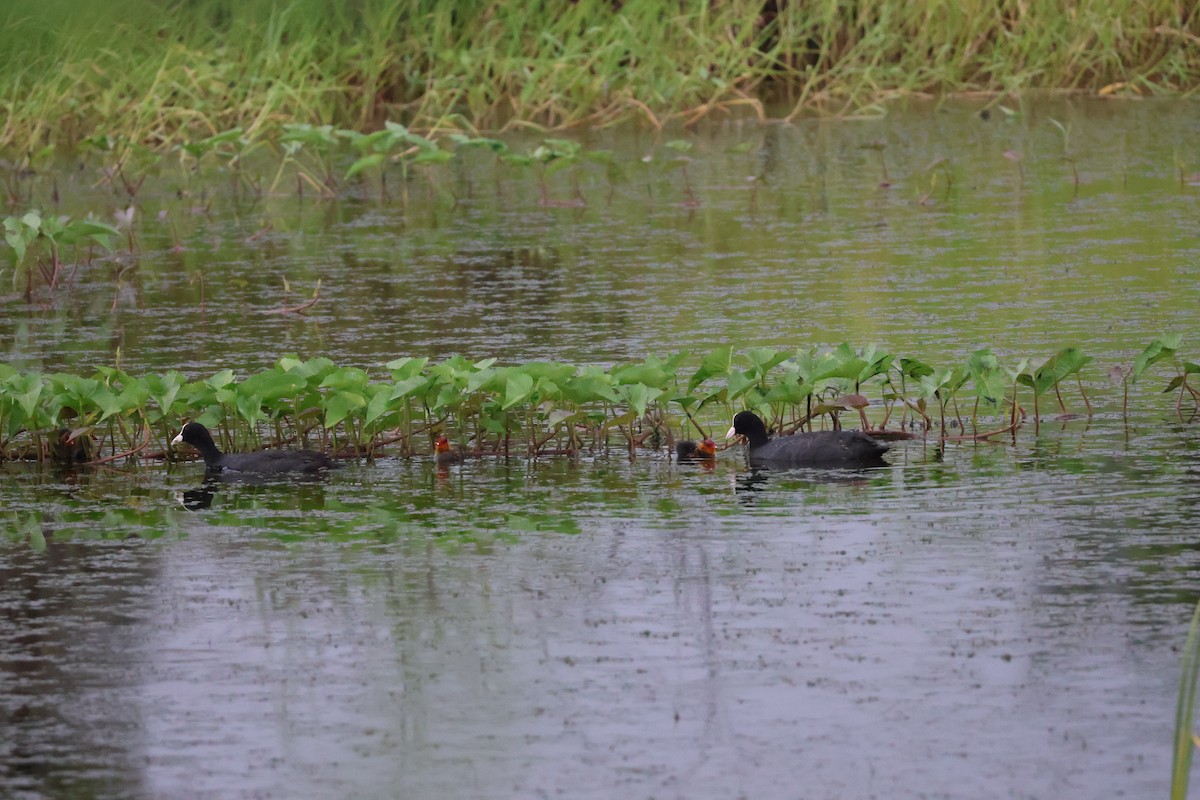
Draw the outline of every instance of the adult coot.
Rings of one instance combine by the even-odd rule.
[[[710,438],[706,438],[698,443],[692,440],[682,440],[676,444],[676,453],[679,461],[707,461],[716,459],[716,443]]]
[[[745,437],[749,446],[749,461],[752,466],[773,466],[856,467],[881,466],[886,464],[882,456],[890,447],[860,431],[828,431],[797,434],[769,439],[764,423],[757,415],[748,410],[736,414],[726,438],[739,435]]]
[[[217,447],[208,429],[199,423],[189,421],[172,441],[173,445],[182,442],[189,444],[201,453],[208,472],[229,472],[268,474],[296,472],[311,473],[336,468],[335,462],[323,453],[310,450],[265,450],[242,454],[223,454]]]
[[[441,435],[435,442],[434,447],[434,459],[435,463],[443,464],[456,463],[462,461],[463,457],[461,453],[453,449],[451,443],[445,435]]]

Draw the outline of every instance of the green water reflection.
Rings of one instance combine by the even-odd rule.
[[[117,360],[134,371],[180,368],[191,376],[229,367],[246,372],[267,368],[280,354],[324,355],[344,364],[375,365],[404,354],[603,363],[689,347],[701,352],[726,343],[783,347],[869,342],[934,361],[963,355],[986,344],[1002,355],[1041,357],[1076,342],[1105,362],[1125,360],[1163,330],[1190,332],[1199,320],[1190,291],[1196,277],[1195,188],[1179,181],[1177,152],[1190,135],[1194,117],[1186,104],[1148,102],[1128,106],[1082,100],[1030,103],[1013,119],[982,121],[967,104],[898,110],[876,120],[771,126],[716,125],[697,132],[690,174],[702,205],[682,209],[679,172],[638,168],[644,154],[663,154],[662,141],[631,132],[596,133],[586,146],[612,149],[627,171],[611,196],[603,174],[581,168],[577,174],[589,203],[584,209],[543,208],[533,175],[500,171],[484,159],[472,170],[414,178],[407,197],[381,201],[370,192],[327,202],[290,196],[232,197],[218,175],[185,177],[167,168],[150,176],[138,199],[141,254],[134,269],[100,263],[78,276],[73,288],[29,307],[11,296],[0,312],[3,359],[21,368],[74,370]],[[75,177],[60,188],[63,213],[108,217],[118,202]],[[321,300],[305,317],[268,312],[309,299],[320,281]],[[30,186],[31,204],[49,206],[50,176]],[[891,186],[881,189],[875,142],[884,142]],[[1023,153],[1023,181],[1005,151]],[[1081,184],[1076,192],[1069,163],[1079,170]]]

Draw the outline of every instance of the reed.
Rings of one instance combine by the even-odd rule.
[[[779,100],[782,117],[816,113],[854,114],[896,95],[1060,89],[1109,94],[1191,93],[1200,81],[1200,49],[1190,46],[1200,35],[1200,19],[1172,0],[1084,0],[1074,3],[823,0],[811,3],[732,0],[673,2],[486,3],[476,0],[450,4],[421,0],[362,0],[353,4],[316,0],[112,0],[103,4],[56,0],[8,0],[0,9],[0,149],[23,155],[49,145],[71,147],[100,133],[154,148],[167,148],[239,127],[250,140],[274,140],[286,123],[374,130],[389,118],[421,131],[499,129],[531,126],[548,129],[639,119],[658,127],[671,118],[692,122],[709,114],[742,111],[765,117],[767,103]]]
[[[1186,800],[1194,751],[1198,742],[1194,729],[1195,705],[1197,683],[1200,678],[1200,603],[1193,613],[1181,660],[1181,676],[1177,704],[1174,739],[1174,752],[1170,793],[1171,800]]]

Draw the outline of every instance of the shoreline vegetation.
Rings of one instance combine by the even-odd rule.
[[[500,366],[494,358],[473,362],[459,355],[435,364],[427,358],[403,357],[384,365],[385,373],[338,365],[326,358],[282,357],[273,368],[239,380],[230,368],[201,380],[189,380],[179,371],[133,376],[116,367],[101,367],[91,375],[26,373],[0,363],[0,461],[11,459],[103,464],[131,458],[170,458],[167,443],[187,420],[212,428],[230,453],[272,446],[319,443],[320,449],[345,457],[427,454],[435,437],[446,433],[472,456],[531,457],[626,449],[631,457],[643,450],[673,449],[675,438],[711,437],[740,409],[760,414],[777,433],[838,428],[848,419],[876,437],[975,441],[1016,434],[1029,421],[1036,432],[1041,420],[1089,418],[1094,414],[1080,372],[1095,359],[1076,347],[1066,347],[1037,367],[1026,358],[1013,366],[984,348],[959,365],[940,368],[870,346],[858,350],[845,343],[829,351],[718,348],[699,358],[687,353],[610,366],[540,362]],[[1191,384],[1200,366],[1179,357],[1180,334],[1155,339],[1127,366],[1112,366],[1106,378],[1123,393],[1122,414],[1128,416],[1130,387],[1155,364],[1170,363],[1174,374],[1162,393],[1174,396],[1175,413],[1182,422],[1200,414],[1200,388]],[[1078,392],[1073,413],[1063,398]]]
[[[687,2],[455,3],[385,0],[337,3],[320,0],[118,0],[103,4],[56,0],[8,0],[0,11],[0,152],[17,159],[48,150],[70,151],[94,136],[108,136],[159,151],[236,129],[249,141],[278,141],[285,124],[330,125],[368,132],[390,119],[427,133],[564,129],[632,122],[659,128],[730,114],[765,120],[882,113],[879,103],[896,98],[980,94],[995,98],[1032,90],[1062,90],[1111,97],[1189,95],[1200,83],[1200,14],[1170,0],[1049,2],[799,2],[784,0]]]

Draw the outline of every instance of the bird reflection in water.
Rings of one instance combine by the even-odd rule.
[[[869,484],[875,476],[884,471],[878,468],[846,469],[835,469],[807,467],[775,468],[752,467],[749,472],[736,475],[734,479],[734,491],[740,503],[747,505],[753,505],[765,491],[772,490],[777,494],[788,491],[799,491],[823,484],[839,484],[849,486],[864,486]],[[768,486],[774,480],[775,486]]]
[[[204,481],[197,487],[180,492],[177,499],[186,510],[197,511],[209,509],[218,493],[233,489],[235,494],[244,487],[253,492],[286,493],[289,498],[294,497],[297,506],[307,509],[319,509],[324,507],[324,481],[321,475],[291,475],[287,477],[238,473],[208,473]]]

